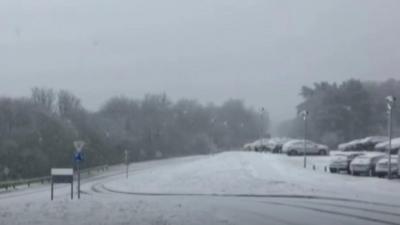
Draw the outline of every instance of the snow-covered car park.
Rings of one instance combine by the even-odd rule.
[[[261,141],[256,141],[252,143],[252,149],[261,149],[259,144],[264,143],[266,147],[270,142],[274,143],[278,140],[282,140],[280,153],[290,156],[303,156],[305,152],[308,160],[308,167],[314,170],[319,170],[332,173],[343,173],[356,176],[364,176],[387,177],[389,169],[389,159],[387,153],[389,142],[386,137],[376,136],[370,136],[338,145],[338,150],[331,150],[325,145],[312,142],[308,140],[304,144],[304,140],[300,140],[284,138],[279,138],[265,139]],[[397,154],[400,148],[400,138],[394,138],[391,142],[391,150],[390,169],[392,178],[398,177],[400,160]],[[297,161],[303,163],[303,157],[297,157]],[[252,150],[246,145],[248,148],[245,150]],[[326,157],[319,157],[321,156],[328,156]]]
[[[236,150],[215,154],[184,157],[134,163],[129,166],[129,176],[126,176],[126,167],[122,165],[111,166],[109,170],[96,175],[86,177],[82,180],[81,199],[70,199],[70,185],[56,184],[54,195],[54,201],[50,201],[50,185],[46,184],[18,187],[14,190],[0,190],[0,225],[33,224],[53,224],[57,225],[76,224],[80,225],[103,224],[190,224],[286,224],[319,225],[326,221],[333,225],[346,224],[368,225],[373,224],[399,224],[400,216],[400,179],[379,179],[367,176],[349,176],[338,172],[354,173],[360,164],[370,166],[373,157],[376,164],[374,173],[378,176],[386,176],[388,158],[384,153],[365,151],[329,151],[329,154],[321,154],[317,151],[306,154],[307,168],[303,167],[303,155],[277,154],[262,152]],[[356,175],[373,175],[366,170]],[[301,147],[297,140],[288,145]],[[323,149],[324,145],[314,144],[315,149]],[[329,172],[333,165],[337,166],[334,173]],[[393,155],[391,161],[394,162],[398,159]],[[393,166],[392,170],[393,174],[398,167]],[[282,153],[286,147],[282,144]],[[397,146],[396,138],[393,146]]]
[[[129,178],[125,178],[125,166],[113,166],[103,174],[85,179],[82,183],[82,194],[80,200],[69,200],[69,185],[56,185],[54,201],[50,201],[50,185],[42,185],[0,194],[0,224],[10,225],[19,224],[54,224],[58,225],[71,224],[183,224],[278,224],[290,224],[319,225],[328,220],[331,225],[348,224],[368,225],[373,224],[399,224],[400,214],[400,182],[393,180],[346,176],[327,173],[321,170],[303,169],[302,157],[290,157],[283,155],[238,151],[232,151],[211,155],[186,157],[131,164]],[[327,165],[331,156],[308,156],[308,163],[317,167]]]
[[[264,152],[281,153],[289,155],[302,155],[306,149],[306,154],[319,155],[329,155],[329,149],[327,145],[320,144],[307,140],[305,146],[303,140],[287,138],[283,137],[284,138],[278,137],[279,138],[260,139],[250,143],[243,145],[243,149],[247,151]]]

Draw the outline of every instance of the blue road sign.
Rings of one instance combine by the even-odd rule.
[[[82,152],[76,152],[74,155],[74,160],[78,162],[85,160],[84,159]]]

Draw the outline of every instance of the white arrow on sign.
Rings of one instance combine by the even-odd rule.
[[[85,144],[85,142],[83,141],[74,141],[74,146],[77,152],[81,152],[82,151]]]

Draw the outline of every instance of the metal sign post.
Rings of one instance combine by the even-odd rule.
[[[124,154],[125,152],[125,157],[126,171],[126,178],[128,178],[129,174],[129,154],[128,150],[125,150]]]
[[[77,161],[77,185],[78,183],[77,191],[78,199],[80,199],[80,161]]]
[[[4,174],[6,178],[6,180],[8,180],[8,176],[10,172],[10,169],[7,167],[5,167],[3,171]]]
[[[80,163],[83,159],[82,151],[85,144],[83,141],[75,141],[74,144],[76,151],[74,157],[75,163],[76,161],[77,177],[77,185],[78,183],[77,191],[78,199],[80,199]]]

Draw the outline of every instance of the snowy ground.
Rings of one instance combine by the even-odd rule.
[[[55,192],[55,201],[50,201],[49,186],[41,186],[10,193],[0,194],[0,224],[159,224],[310,224],[400,224],[400,182],[374,178],[342,175],[325,173],[323,169],[311,170],[313,164],[322,169],[330,159],[329,157],[308,157],[310,168],[302,169],[303,157],[288,157],[284,155],[278,155],[250,152],[226,152],[210,156],[188,157],[140,163],[130,165],[130,179],[125,178],[124,167],[118,166],[99,176],[86,179],[83,183],[81,200],[69,200],[68,193],[70,187],[60,184]]]

